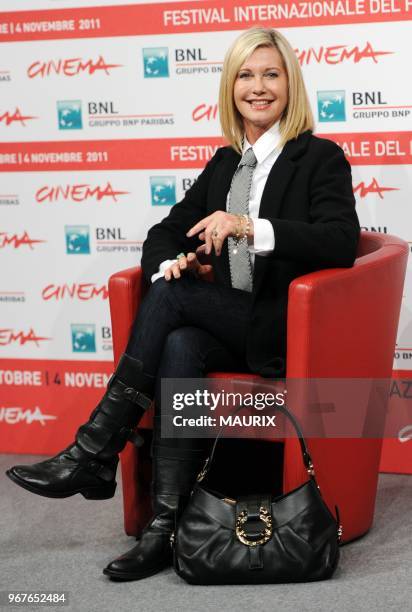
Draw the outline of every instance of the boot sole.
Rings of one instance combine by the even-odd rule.
[[[54,498],[66,498],[80,493],[85,498],[89,500],[101,500],[113,498],[116,489],[117,483],[111,484],[104,487],[98,487],[94,488],[92,487],[84,488],[68,491],[58,492],[46,491],[29,484],[17,476],[12,469],[6,470],[6,475],[16,484],[25,489],[33,493],[43,497]]]
[[[168,568],[172,567],[172,562],[168,562],[142,573],[122,572],[118,572],[105,568],[102,573],[109,577],[111,580],[119,582],[128,581],[133,581],[143,579],[149,577],[158,573]]]

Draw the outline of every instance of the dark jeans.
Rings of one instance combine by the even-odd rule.
[[[190,273],[183,273],[181,278],[167,281],[163,278],[156,280],[151,286],[140,307],[134,323],[126,351],[129,355],[142,361],[145,373],[156,377],[155,400],[155,420],[153,450],[157,455],[182,457],[204,452],[206,441],[199,439],[168,439],[160,437],[161,378],[200,378],[210,371],[250,371],[246,362],[246,325],[249,317],[251,302],[251,294],[240,290],[222,286],[199,279]]]

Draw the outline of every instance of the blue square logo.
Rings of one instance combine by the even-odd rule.
[[[150,178],[151,200],[152,205],[166,205],[168,206],[176,204],[176,180],[174,176],[155,176]]]
[[[168,47],[160,47],[158,48],[143,48],[143,58],[144,78],[160,78],[169,77],[168,54]]]
[[[58,126],[60,130],[65,130],[82,129],[82,122],[81,101],[76,100],[74,101],[58,101],[57,104],[58,122]]]
[[[87,353],[96,352],[95,331],[95,324],[71,324],[71,328],[72,348],[73,352],[80,353]]]
[[[66,250],[67,254],[90,254],[89,226],[78,225],[74,226],[65,226]]]
[[[339,122],[346,121],[345,108],[345,90],[330,90],[328,91],[318,91],[317,95],[318,117],[320,122]]]

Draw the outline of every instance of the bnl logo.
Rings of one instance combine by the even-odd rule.
[[[82,118],[81,101],[76,100],[72,101],[57,101],[58,122],[58,126],[60,130],[65,130],[82,129]]]
[[[66,250],[67,254],[90,254],[90,247],[89,226],[85,225],[77,225],[73,226],[65,226]]]
[[[346,121],[345,110],[345,91],[341,90],[334,91],[318,91],[317,94],[318,116],[320,122],[331,122]]]
[[[153,177],[150,177],[151,200],[152,205],[174,205],[176,202],[176,180],[174,176],[157,176]]]
[[[168,47],[161,47],[159,48],[143,48],[143,56],[144,78],[154,78],[169,77],[168,54]]]
[[[81,353],[85,353],[96,352],[95,331],[95,324],[71,324],[71,328],[72,348],[73,352]]]

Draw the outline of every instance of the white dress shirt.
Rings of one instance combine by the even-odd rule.
[[[280,143],[279,121],[257,139],[253,146],[248,142],[246,136],[244,138],[242,156],[251,145],[257,160],[257,163],[252,178],[249,205],[249,215],[253,222],[254,232],[254,237],[253,244],[249,244],[249,249],[253,271],[255,253],[264,256],[269,254],[275,249],[275,238],[272,224],[266,219],[262,219],[258,218],[262,194],[270,171],[282,150]],[[151,276],[152,283],[159,278],[163,277],[165,270],[178,260],[168,260],[162,262],[159,267],[159,271]],[[229,204],[229,192],[227,197],[226,206],[226,210],[228,210]]]

